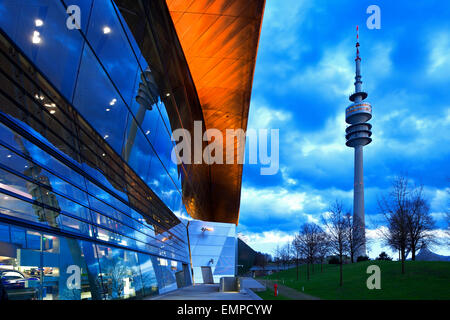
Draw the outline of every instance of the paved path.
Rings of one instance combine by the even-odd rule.
[[[283,285],[275,281],[271,280],[257,280],[264,285],[272,291],[274,290],[274,284],[277,283],[278,291],[279,294],[288,298],[295,300],[320,300],[319,298],[309,295],[291,288]]]
[[[261,283],[254,279],[249,277],[241,277],[240,279],[241,289],[249,289],[255,292],[265,291],[266,289],[265,285],[262,285]]]
[[[186,287],[155,297],[151,298],[147,300],[251,300],[260,299],[259,297],[253,294],[249,293],[245,291],[241,292],[219,292],[219,284],[200,284]]]

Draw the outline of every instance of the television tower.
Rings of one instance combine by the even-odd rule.
[[[372,141],[371,137],[372,133],[371,131],[372,125],[366,122],[372,118],[372,108],[370,103],[363,101],[367,98],[368,94],[361,89],[362,82],[361,79],[361,59],[359,55],[359,31],[357,25],[356,29],[357,33],[356,40],[356,55],[355,62],[356,66],[355,87],[355,92],[349,96],[349,100],[353,102],[346,109],[346,122],[351,125],[346,128],[346,146],[354,148],[355,152],[354,165],[354,189],[353,216],[355,237],[358,241],[362,241],[362,245],[355,251],[354,257],[366,255],[365,224],[364,199],[363,166],[363,147]]]

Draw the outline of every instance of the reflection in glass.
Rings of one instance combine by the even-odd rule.
[[[142,293],[142,283],[139,268],[137,262],[137,253],[104,246],[97,246],[98,253],[102,275],[103,286],[106,299],[123,299],[130,298]]]

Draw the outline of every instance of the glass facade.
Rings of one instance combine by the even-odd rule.
[[[189,235],[192,259],[192,266],[195,283],[208,283],[208,273],[212,274],[212,279],[214,283],[219,283],[221,277],[231,277],[236,275],[237,253],[236,225],[227,223],[208,222],[197,220],[189,221]]]
[[[69,3],[59,0],[0,0],[0,276],[12,298],[23,299],[128,299],[163,293],[191,283],[186,227],[174,213],[185,212],[182,200],[182,185],[185,178],[169,157],[174,143],[170,140],[171,126],[167,104],[172,91],[170,86],[153,85],[149,105],[136,98],[149,82],[148,72],[156,72],[158,62],[145,60],[113,0],[74,0]],[[80,30],[67,28],[67,5],[78,5],[81,10]]]

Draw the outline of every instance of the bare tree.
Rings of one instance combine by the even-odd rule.
[[[411,190],[409,200],[408,198],[409,208],[407,216],[407,225],[409,241],[409,245],[412,255],[411,259],[415,262],[416,250],[436,242],[435,237],[431,232],[434,228],[435,224],[433,219],[430,214],[430,208],[427,200],[423,196],[423,187],[419,187]]]
[[[262,268],[264,271],[268,261],[268,255],[258,252],[257,251],[254,264],[257,266],[263,267]]]
[[[301,250],[299,241],[297,238],[297,236],[295,236],[292,242],[292,246],[293,256],[295,257],[296,263],[296,279],[299,280],[299,260],[301,256]]]
[[[386,196],[383,195],[378,201],[378,205],[380,212],[384,214],[387,222],[387,230],[382,230],[382,235],[387,244],[388,245],[395,250],[399,251],[402,274],[405,274],[405,261],[410,244],[409,239],[408,217],[410,208],[408,181],[404,176],[394,178],[392,191]]]
[[[281,255],[282,255],[281,253],[282,249],[277,245],[273,252],[274,254],[273,259],[274,257],[274,262],[276,263],[277,267],[277,271],[279,271],[279,265],[281,261]]]
[[[350,257],[351,262],[354,263],[355,254],[366,242],[365,235],[358,230],[358,226],[352,215],[348,211],[345,215],[346,224],[348,228],[346,234],[348,246],[348,253]]]
[[[410,251],[412,255],[412,260],[415,260],[416,252],[419,249],[435,242],[435,238],[431,231],[434,229],[434,221],[431,216],[428,202],[423,195],[423,187],[411,186],[406,176],[397,176],[393,182],[392,191],[386,196],[384,196],[378,201],[379,209],[386,216],[388,231],[381,232],[387,244],[394,249],[399,251],[399,258],[402,263],[402,273],[405,273],[405,261]]]
[[[393,183],[393,189],[388,196],[383,196],[378,202],[379,209],[384,215],[387,221],[387,230],[382,231],[382,235],[388,245],[394,249],[399,251],[401,263],[402,263],[402,273],[405,272],[404,262],[406,257],[406,251],[409,245],[408,236],[408,229],[407,225],[408,221],[407,217],[408,205],[408,187],[406,178],[402,177],[397,177]]]
[[[330,252],[330,240],[328,235],[326,232],[322,232],[322,235],[321,233],[320,237],[317,254],[321,265],[321,272],[323,272],[323,264],[326,257]]]
[[[329,236],[330,251],[339,256],[340,270],[340,286],[344,285],[343,284],[343,259],[344,253],[348,251],[348,242],[347,233],[348,225],[346,220],[342,202],[336,201],[330,206],[329,213],[327,217],[323,217],[323,223],[325,224],[327,232]]]
[[[291,262],[292,256],[292,251],[291,244],[288,242],[285,246],[283,252],[283,260],[285,265],[285,269],[286,269],[286,265],[289,266]]]
[[[314,261],[317,256],[319,248],[320,236],[324,231],[316,224],[310,223],[303,224],[299,233],[295,238],[298,249],[301,255],[305,257],[307,264],[307,279],[310,279],[309,267],[311,263],[314,263]]]

